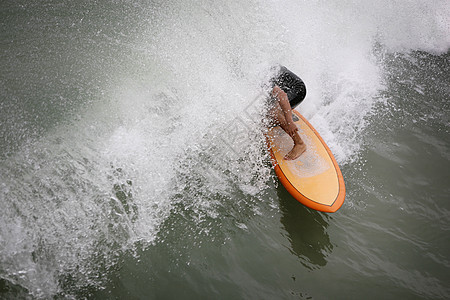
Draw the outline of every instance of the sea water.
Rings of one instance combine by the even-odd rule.
[[[450,4],[447,0],[419,1],[146,1],[142,0],[118,1],[6,1],[0,3],[1,44],[0,116],[0,298],[11,299],[425,299],[445,299],[450,296],[449,112]],[[347,198],[338,213],[326,214],[310,210],[294,200],[278,182],[271,167],[264,140],[261,119],[265,95],[263,87],[276,64],[284,65],[304,79],[309,92],[298,110],[316,127],[337,158],[346,182]]]

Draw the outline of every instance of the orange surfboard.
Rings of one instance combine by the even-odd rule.
[[[328,212],[336,212],[342,205],[345,198],[345,186],[342,174],[338,165],[331,151],[315,129],[302,115],[293,109],[293,118],[295,123],[299,129],[299,133],[308,148],[298,159],[290,161],[284,160],[284,156],[288,153],[293,146],[293,141],[279,126],[270,128],[266,136],[268,146],[275,172],[282,184],[295,199],[306,206],[319,211]]]

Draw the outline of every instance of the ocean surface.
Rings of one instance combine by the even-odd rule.
[[[130,0],[94,1],[42,0],[2,0],[0,10],[0,299],[450,299],[450,0],[373,1],[229,0],[170,1]],[[276,64],[284,65],[304,79],[309,93],[298,110],[316,127],[335,155],[345,178],[347,197],[340,210],[330,215],[306,208],[289,195],[276,178],[265,145],[261,120],[265,96],[263,87]]]

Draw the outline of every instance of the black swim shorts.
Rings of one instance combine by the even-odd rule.
[[[271,81],[271,86],[272,88],[276,85],[280,87],[287,95],[292,109],[293,108],[299,105],[304,99],[306,95],[306,87],[303,81],[295,74],[282,65],[277,75]]]

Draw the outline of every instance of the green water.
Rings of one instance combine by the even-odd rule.
[[[447,299],[450,294],[450,231],[449,66],[448,1],[397,3],[364,1],[360,3],[288,1],[282,5],[268,1],[193,2],[123,1],[101,2],[5,1],[0,4],[1,27],[0,124],[0,299]],[[303,77],[309,92],[299,109],[321,134],[337,158],[346,183],[347,198],[339,211],[329,215],[306,208],[291,197],[274,176],[259,123],[252,119],[261,105],[261,83],[268,78],[271,66],[280,62]]]

